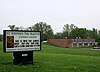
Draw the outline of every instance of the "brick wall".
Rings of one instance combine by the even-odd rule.
[[[71,47],[72,41],[71,39],[49,39],[48,42],[49,43],[56,46],[63,47],[68,48],[66,47]]]
[[[68,47],[78,47],[89,46],[93,46],[94,44],[97,45],[97,42],[95,42],[95,39],[89,39],[91,40],[85,39],[78,40],[80,39],[76,40],[77,39],[49,39],[48,42],[49,43],[56,46],[61,47],[67,48]]]

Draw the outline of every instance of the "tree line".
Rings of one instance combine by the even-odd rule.
[[[49,25],[45,22],[40,22],[38,23],[37,23],[29,27],[25,28],[21,26],[22,27],[16,27],[16,25],[8,25],[8,27],[12,30],[20,30],[35,31],[41,31],[41,34],[42,38],[41,36],[42,41],[52,38],[67,38],[71,39],[78,38],[92,38],[96,40],[99,44],[100,46],[100,30],[98,30],[94,28],[91,29],[91,30],[84,28],[80,28],[74,25],[75,24],[68,25],[70,24],[65,24],[63,27],[63,28],[62,32],[57,32],[55,35],[54,32],[51,26]]]

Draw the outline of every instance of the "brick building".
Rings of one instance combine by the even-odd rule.
[[[95,42],[95,39],[49,39],[48,42],[49,43],[56,46],[68,48],[66,47],[85,47],[90,46],[97,45],[97,42]]]
[[[71,47],[72,42],[71,39],[49,39],[48,42],[49,43],[56,46],[63,47]]]
[[[72,39],[72,47],[85,47],[97,45],[97,42],[95,42],[95,39]]]

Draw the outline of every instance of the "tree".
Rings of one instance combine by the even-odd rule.
[[[28,31],[32,31],[33,30],[32,27],[27,27],[26,30]]]
[[[15,25],[8,25],[8,27],[12,30],[16,29],[15,28]]]
[[[54,36],[54,38],[58,39],[63,38],[62,35],[62,33],[61,32],[57,32]]]
[[[92,34],[92,30],[86,30],[86,33],[84,34],[84,38],[91,37],[89,38],[93,38]]]
[[[98,37],[97,35],[97,39],[96,42],[97,40],[99,47],[100,45],[100,34]]]
[[[67,37],[68,39],[69,35],[67,31],[62,33],[62,38],[63,38]]]
[[[71,32],[71,37],[74,38],[79,37],[83,38],[87,38],[86,33],[86,28],[76,28],[75,30],[74,28]]]
[[[98,30],[98,34],[100,37],[100,30]]]
[[[69,25],[70,24],[66,24],[65,26],[64,24],[62,36],[65,37],[67,36],[69,39],[71,36],[71,31],[76,28],[78,27],[73,24]]]
[[[8,27],[12,30],[19,30],[19,27],[17,27],[14,25],[8,25]]]
[[[97,29],[93,28],[92,30],[93,32],[92,36],[93,34],[93,38],[97,39]]]
[[[41,34],[42,38],[41,36],[43,42],[44,39],[45,40],[49,39],[47,38],[52,38],[53,36],[53,30],[50,25],[46,25],[48,24],[44,22],[41,22],[37,23],[29,29],[32,29],[30,30],[37,31],[41,31]]]
[[[69,32],[70,30],[69,26],[70,28],[69,24],[65,24],[67,25],[64,25],[63,30],[63,32]]]

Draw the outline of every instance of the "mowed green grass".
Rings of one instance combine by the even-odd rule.
[[[42,50],[40,51],[36,51],[32,54],[34,54],[34,65],[13,65],[12,60],[12,53],[3,53],[3,49],[2,42],[0,42],[0,72],[100,72],[100,51],[94,50],[83,49],[77,48],[63,48],[52,46],[48,44],[46,44],[42,45]]]

